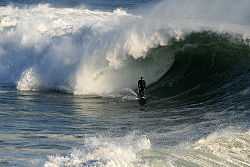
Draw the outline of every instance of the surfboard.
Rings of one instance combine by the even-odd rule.
[[[144,96],[139,97],[141,96],[137,96],[137,99],[140,105],[145,105],[146,103],[146,97]]]

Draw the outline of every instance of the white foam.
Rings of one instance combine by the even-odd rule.
[[[229,128],[222,131],[220,131],[213,133],[206,138],[200,140],[194,145],[194,149],[197,150],[214,155],[228,163],[237,164],[250,164],[250,159],[248,155],[248,151],[250,150],[250,140],[249,142],[250,132],[248,131],[246,132],[235,129]]]
[[[48,87],[56,89],[59,87],[66,87],[76,94],[101,94],[110,93],[123,88],[134,88],[136,85],[136,81],[140,75],[145,75],[149,83],[158,79],[168,68],[164,67],[169,65],[173,62],[172,58],[165,58],[165,64],[161,63],[152,64],[152,70],[145,71],[145,67],[132,61],[141,58],[145,58],[147,50],[162,43],[163,39],[157,30],[139,31],[135,23],[142,21],[142,17],[130,14],[121,9],[117,9],[112,12],[93,11],[83,8],[54,8],[47,5],[39,5],[25,8],[9,7],[0,7],[0,34],[1,38],[0,43],[1,49],[0,56],[1,60],[0,67],[5,71],[0,77],[17,83],[17,89],[24,90],[31,88],[35,90]],[[34,77],[26,77],[32,74],[25,72],[31,68],[39,77],[39,84],[35,81],[31,81]],[[161,73],[157,73],[160,69]]]
[[[236,128],[227,128],[223,130],[219,130],[210,134],[210,135],[199,140],[194,143],[188,143],[182,144],[173,148],[164,150],[164,149],[157,150],[148,153],[151,158],[151,162],[152,166],[156,166],[157,163],[161,166],[204,166],[208,167],[213,166],[249,166],[250,162],[249,153],[250,147],[249,135],[250,135],[249,131],[242,131]]]
[[[63,166],[74,167],[84,167],[82,166],[91,167],[98,167],[96,166],[105,167],[147,167],[147,164],[140,158],[139,153],[144,150],[150,149],[151,145],[149,139],[145,136],[138,136],[134,135],[129,135],[124,137],[116,138],[101,137],[93,138],[87,138],[84,145],[82,149],[76,149],[71,152],[69,156],[49,156],[47,162],[45,162],[44,167],[59,167]]]
[[[38,89],[40,87],[41,83],[39,80],[39,78],[36,73],[32,68],[30,68],[23,72],[22,76],[21,74],[21,78],[18,82],[17,85],[17,89],[20,90],[28,91],[29,90],[33,90],[33,91]]]

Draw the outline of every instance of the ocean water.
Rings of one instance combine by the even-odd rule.
[[[249,28],[250,2],[246,0],[203,1],[199,0],[167,0],[163,1],[135,0],[124,1],[120,0],[52,1],[4,1],[0,0],[0,15],[0,167],[174,167],[204,167],[250,167],[250,86],[250,33]],[[146,96],[146,105],[140,104],[137,98],[137,80],[143,75],[147,83]]]

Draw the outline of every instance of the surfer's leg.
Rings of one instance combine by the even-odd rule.
[[[141,97],[145,96],[144,95],[144,89],[141,89]]]

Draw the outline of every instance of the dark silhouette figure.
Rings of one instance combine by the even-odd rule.
[[[138,89],[139,97],[144,97],[145,92],[146,84],[145,80],[143,78],[142,76],[138,82]]]

